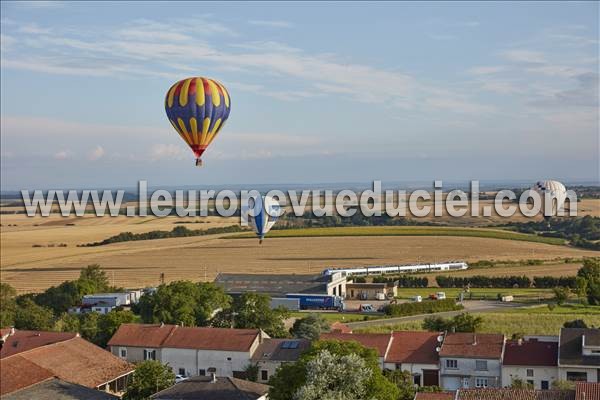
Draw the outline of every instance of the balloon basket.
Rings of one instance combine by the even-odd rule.
[[[203,161],[199,158],[197,158],[195,163],[196,167],[202,167],[203,165]]]

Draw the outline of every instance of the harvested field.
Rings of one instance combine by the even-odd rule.
[[[472,237],[432,236],[376,236],[268,238],[261,247],[256,239],[229,239],[222,235],[127,242],[95,247],[76,247],[76,244],[99,240],[124,231],[145,232],[157,229],[170,230],[180,218],[146,219],[118,217],[103,225],[104,219],[86,217],[77,221],[75,226],[33,226],[31,219],[21,216],[29,225],[20,220],[17,227],[2,228],[2,281],[12,285],[21,292],[41,290],[77,276],[79,267],[95,263],[102,265],[116,286],[139,287],[158,284],[160,274],[164,273],[167,281],[181,279],[212,280],[218,272],[281,273],[316,273],[327,267],[357,266],[361,265],[426,262],[460,259],[468,261],[486,260],[553,259],[560,257],[598,256],[597,252],[575,249],[564,246],[512,240]],[[191,229],[231,225],[233,221],[218,219],[206,224],[186,224]],[[69,247],[31,247],[36,243],[45,244],[50,243],[66,243]]]

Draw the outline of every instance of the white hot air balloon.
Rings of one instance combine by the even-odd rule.
[[[543,181],[538,181],[531,189],[539,194],[541,198],[542,209],[541,210],[545,218],[556,215],[557,211],[563,209],[567,196],[567,191],[564,185],[558,181],[550,180]],[[550,215],[546,215],[546,195],[549,195],[548,200],[552,202],[551,209],[549,205]]]
[[[243,205],[242,210],[242,215],[244,219],[254,230],[259,239],[259,243],[261,244],[266,234],[275,224],[282,211],[278,202],[272,196],[261,196],[257,198],[250,198],[247,205]]]

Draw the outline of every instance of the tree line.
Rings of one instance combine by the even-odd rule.
[[[445,299],[443,300],[438,300],[432,301],[428,300],[420,302],[412,302],[397,304],[389,304],[384,307],[384,311],[387,315],[395,317],[407,316],[414,315],[435,313],[439,312],[460,310],[464,307],[456,302],[454,299]]]
[[[169,231],[164,231],[158,230],[142,233],[123,232],[98,242],[93,242],[80,245],[78,247],[92,247],[106,245],[114,243],[133,241],[171,238],[190,237],[216,234],[240,232],[244,230],[240,225],[231,225],[224,227],[214,227],[203,230],[192,230],[182,226],[178,226]]]
[[[429,281],[427,277],[417,277],[404,274],[405,275],[393,276],[376,276],[372,279],[374,283],[387,283],[398,282],[398,287],[405,288],[424,288],[428,287]]]
[[[539,221],[531,221],[520,223],[515,222],[503,225],[519,232],[533,234],[537,234],[541,236],[562,238],[568,240],[574,246],[594,250],[600,250],[600,217],[594,217],[586,214],[586,216],[574,218],[551,218],[547,220]]]
[[[444,275],[440,275],[435,277],[437,285],[442,288],[464,288],[468,287],[475,288],[529,288],[533,287],[538,288],[568,287],[573,289],[577,287],[577,277],[573,276],[563,276],[559,277],[547,276],[541,276],[530,278],[526,276],[489,276],[477,275],[466,277],[461,277]]]

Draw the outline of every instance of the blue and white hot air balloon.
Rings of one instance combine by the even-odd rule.
[[[282,213],[279,203],[271,196],[262,196],[262,195],[257,198],[250,198],[247,205],[243,205],[242,210],[242,216],[246,221],[254,230],[259,239],[259,244],[261,244],[266,234],[274,225],[279,217]]]
[[[546,180],[544,181],[538,181],[531,189],[539,194],[541,198],[541,212],[545,219],[555,215],[564,209],[565,202],[567,198],[567,190],[563,184],[554,180]],[[545,201],[550,200],[552,203],[547,205]],[[546,210],[547,206],[548,210]]]

